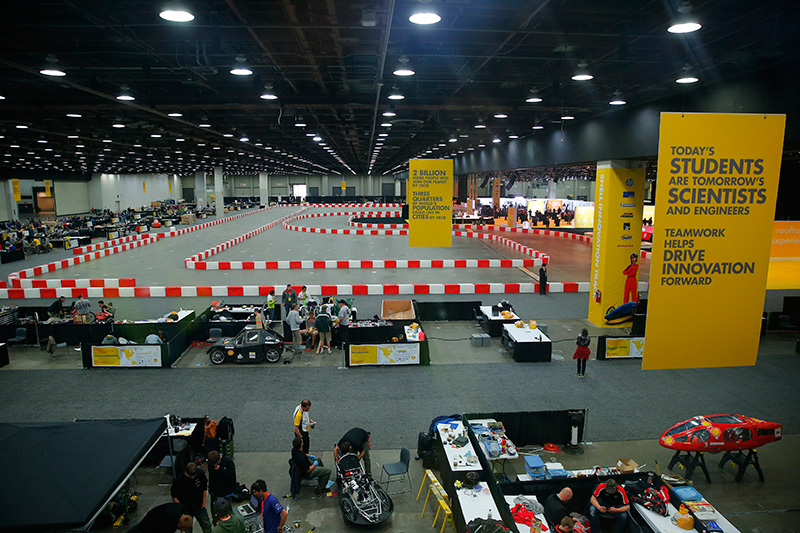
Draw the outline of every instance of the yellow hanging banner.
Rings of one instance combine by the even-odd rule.
[[[341,189],[343,192],[346,191],[346,182],[347,181],[343,180],[341,182]]]
[[[653,244],[643,369],[664,369],[739,366],[751,366],[756,363],[766,286],[785,127],[785,115],[661,113]],[[692,309],[705,310],[705,318],[692,316]]]
[[[633,318],[634,304],[638,302],[638,277],[642,213],[645,178],[645,168],[631,169],[621,167],[621,163],[607,161],[598,163],[597,168],[591,262],[590,293],[588,320],[599,327],[628,327]]]
[[[144,181],[142,182],[143,186],[143,193],[146,193],[146,181]]]
[[[499,210],[501,207],[501,194],[502,178],[498,176],[493,178],[492,183],[492,189],[493,207]]]
[[[450,247],[452,243],[452,201],[453,161],[449,159],[443,160],[429,160],[415,159],[409,161],[408,203],[409,207],[409,247]]]
[[[171,195],[173,191],[173,185],[172,180],[169,180],[169,194]]]
[[[12,185],[13,199],[18,202],[21,201],[21,196],[20,183],[19,179],[12,179],[11,181]]]
[[[51,184],[50,180],[44,180],[45,186],[45,196],[47,197],[51,197],[52,195]]]

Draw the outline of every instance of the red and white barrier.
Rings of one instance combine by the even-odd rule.
[[[188,269],[207,270],[272,270],[295,269],[410,269],[441,268],[508,268],[540,266],[543,261],[535,259],[499,259],[455,260],[331,260],[269,261],[238,261],[204,262],[190,258],[185,261]]]
[[[136,287],[136,278],[106,278],[84,279],[56,279],[52,278],[46,279],[27,279],[15,278],[11,280],[11,286],[15,288],[66,288],[89,287]]]
[[[85,253],[103,249],[145,238],[148,234],[138,234],[123,237],[85,246],[73,248],[73,255],[79,255]]]
[[[155,297],[265,297],[272,290],[279,290],[283,287],[264,285],[242,285],[240,286],[161,286],[139,287],[87,287],[65,288],[20,288],[0,289],[0,298],[9,299],[34,298],[56,298],[60,296],[75,298],[79,295],[98,298]],[[539,292],[539,283],[446,283],[442,284],[366,284],[344,285],[308,285],[309,293],[326,296],[456,294],[534,294]],[[547,293],[589,293],[590,282],[550,282]],[[647,290],[648,282],[639,282],[639,290]]]

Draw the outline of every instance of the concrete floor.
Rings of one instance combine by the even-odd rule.
[[[734,483],[735,469],[730,466],[718,469],[716,455],[708,455],[708,462],[712,483],[707,483],[701,474],[693,475],[694,487],[700,492],[743,533],[792,533],[800,531],[797,521],[800,516],[800,492],[795,473],[800,466],[800,457],[796,452],[800,444],[800,435],[787,435],[780,441],[763,448],[759,458],[767,481],[759,484],[756,474],[751,468],[740,483]],[[342,533],[354,530],[344,524],[338,506],[338,498],[315,497],[313,487],[303,486],[296,500],[288,497],[289,481],[287,462],[288,452],[237,452],[234,457],[239,481],[248,485],[256,479],[264,479],[289,513],[287,526],[299,522],[298,531],[305,533],[315,527],[315,533]],[[581,444],[582,454],[551,453],[529,448],[529,453],[538,453],[545,461],[556,460],[569,469],[583,469],[598,466],[613,466],[620,457],[632,458],[641,465],[643,471],[658,470],[662,473],[670,473],[666,468],[672,453],[653,440],[614,442],[590,442]],[[411,491],[391,496],[396,507],[393,516],[383,525],[372,530],[400,533],[423,533],[432,530],[434,512],[429,509],[421,516],[425,493],[419,501],[415,500],[424,474],[421,461],[411,460],[409,471],[413,487]],[[156,467],[141,467],[135,475],[135,489],[141,493],[137,515],[140,519],[151,507],[169,500],[169,486],[158,486],[159,480],[171,479]],[[399,460],[399,450],[375,450],[372,454],[373,473],[379,477],[381,465]],[[502,469],[511,478],[524,471],[523,459],[508,461]],[[332,451],[313,451],[329,466],[333,463]],[[402,488],[398,482],[388,487],[393,491]],[[202,530],[195,523],[194,532],[198,533]],[[682,474],[682,470],[676,469],[672,474]]]

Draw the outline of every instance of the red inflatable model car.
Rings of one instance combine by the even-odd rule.
[[[661,437],[659,441],[662,446],[671,449],[686,451],[733,451],[757,448],[766,444],[780,439],[782,432],[781,424],[757,419],[737,414],[716,414],[712,415],[697,416],[677,424],[668,429]]]

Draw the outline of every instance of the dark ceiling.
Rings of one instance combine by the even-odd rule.
[[[631,107],[687,90],[674,81],[685,64],[693,65],[702,84],[716,84],[771,63],[797,66],[800,3],[793,0],[738,1],[730,0],[696,1],[693,12],[704,25],[699,32],[678,36],[665,31],[680,5],[676,0],[435,0],[425,3],[443,17],[437,25],[418,26],[408,22],[412,9],[421,5],[419,0],[191,0],[187,3],[196,18],[188,23],[170,23],[158,17],[164,2],[136,0],[37,0],[8,2],[0,27],[0,164],[4,169],[52,170],[113,173],[152,172],[185,174],[222,165],[227,173],[385,173],[399,170],[409,158],[451,156],[512,135],[528,136],[537,122],[546,128],[559,127],[563,113],[576,117],[565,128],[602,113],[619,112],[607,103],[617,90]],[[417,74],[404,78],[392,74],[401,56],[406,55]],[[570,79],[580,61],[586,61],[595,79],[581,82]],[[40,75],[50,56],[67,75],[57,78]],[[237,56],[243,57],[253,76],[232,76]],[[136,99],[130,103],[115,100],[125,85]],[[259,98],[269,83],[280,99],[271,101]],[[542,103],[524,102],[532,87],[538,90]],[[394,103],[386,97],[395,86],[406,98]],[[381,114],[391,109],[397,114],[389,119]],[[308,135],[317,133],[323,139],[317,143]],[[294,126],[301,117],[307,126]]]

